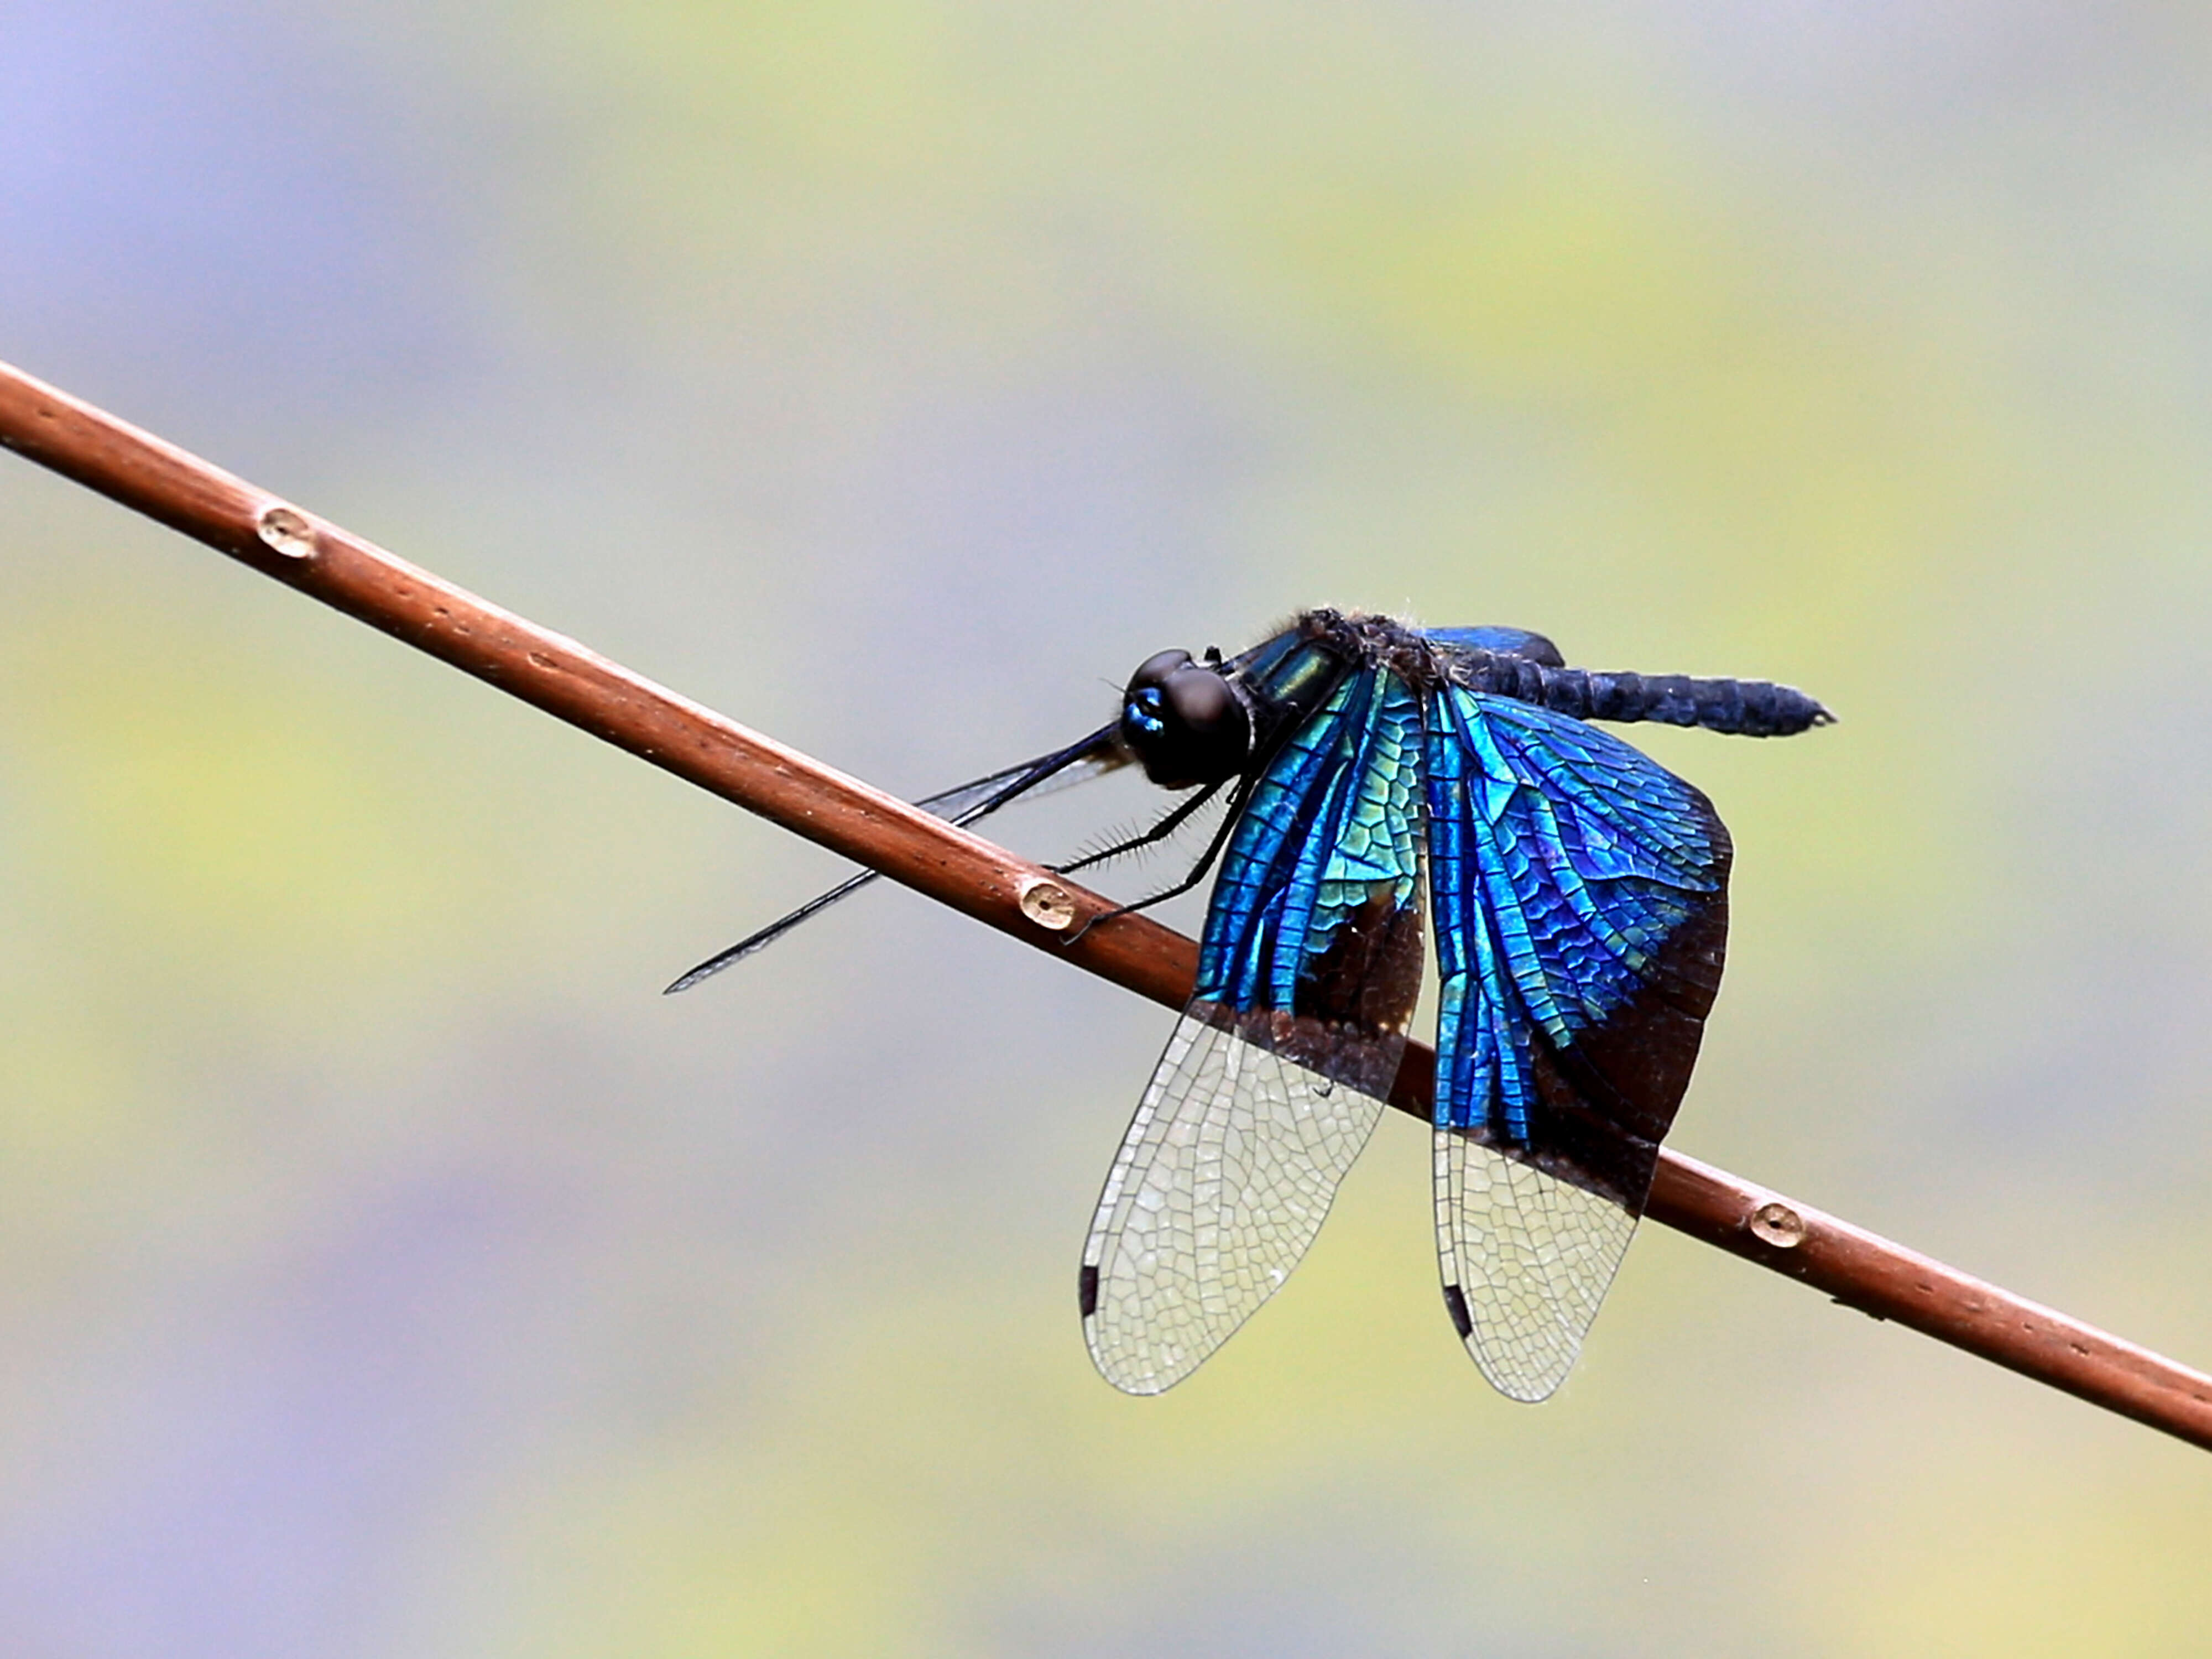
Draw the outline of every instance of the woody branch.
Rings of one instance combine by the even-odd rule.
[[[668,771],[1066,962],[1174,1008],[1188,999],[1197,961],[1194,942],[1141,915],[1101,916],[1111,902],[660,686],[575,642],[504,611],[282,499],[2,362],[0,366],[0,444]],[[2212,1447],[2212,1377],[1990,1285],[1830,1215],[1670,1150],[1663,1150],[1647,1212],[1652,1218],[1832,1297],[2210,1450]],[[1433,1051],[1410,1044],[1390,1103],[1426,1122],[1433,1085]]]

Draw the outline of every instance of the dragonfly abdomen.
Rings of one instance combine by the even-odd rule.
[[[1823,705],[1796,689],[1766,682],[1548,667],[1520,656],[1484,653],[1468,654],[1460,665],[1470,688],[1531,703],[1578,719],[1621,722],[1652,722],[1701,727],[1728,734],[1765,737],[1793,735],[1833,720]]]

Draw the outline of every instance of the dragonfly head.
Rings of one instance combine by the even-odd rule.
[[[1195,663],[1185,651],[1168,651],[1155,655],[1136,669],[1125,692],[1119,722],[1120,735],[1141,762],[1150,781],[1164,788],[1180,789],[1222,781],[1243,771],[1253,743],[1251,714],[1236,689],[1219,670]]]

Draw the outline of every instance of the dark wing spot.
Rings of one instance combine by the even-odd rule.
[[[1472,1322],[1467,1300],[1460,1286],[1456,1285],[1448,1285],[1443,1287],[1443,1293],[1449,1316],[1461,1339],[1464,1341],[1471,1336]]]

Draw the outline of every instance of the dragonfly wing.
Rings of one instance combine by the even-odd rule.
[[[965,826],[983,818],[1017,799],[1039,797],[1102,775],[1129,763],[1132,757],[1110,726],[1067,748],[918,799],[911,804],[957,825]],[[880,872],[866,868],[750,935],[691,968],[665,988],[664,995],[683,992],[761,951],[827,908],[879,878]]]
[[[1039,799],[1127,766],[1133,757],[1119,741],[1115,726],[1108,726],[1069,747],[916,800],[913,804],[957,823],[974,823],[1016,799]]]
[[[1314,1239],[1342,1178],[1364,1145],[1382,1108],[1380,1101],[1255,1043],[1194,1009],[1181,1018],[1109,1172],[1085,1252],[1081,1288],[1085,1336],[1097,1369],[1115,1385],[1131,1394],[1157,1394],[1188,1375],[1279,1287]]]
[[[1419,708],[1401,683],[1378,670],[1355,672],[1267,763],[1231,838],[1206,922],[1198,987],[1145,1093],[1110,1172],[1084,1252],[1080,1286],[1085,1337],[1101,1374],[1128,1393],[1157,1394],[1189,1373],[1285,1282],[1316,1235],[1342,1179],[1370,1134],[1399,1065],[1420,975]]]
[[[1532,1403],[1548,1398],[1569,1374],[1637,1227],[1638,1214],[1616,1201],[1503,1152],[1468,1132],[1447,1127],[1436,1132],[1435,1185],[1439,1261],[1448,1310],[1483,1375],[1508,1398]]]
[[[1646,1202],[1659,1148],[1687,1085],[1723,962],[1730,844],[1704,795],[1629,745],[1565,715],[1447,684],[1431,696],[1425,756],[1431,886],[1440,967],[1436,1186],[1439,1258],[1448,1308],[1479,1367],[1504,1394],[1525,1401],[1547,1397],[1570,1371]]]

